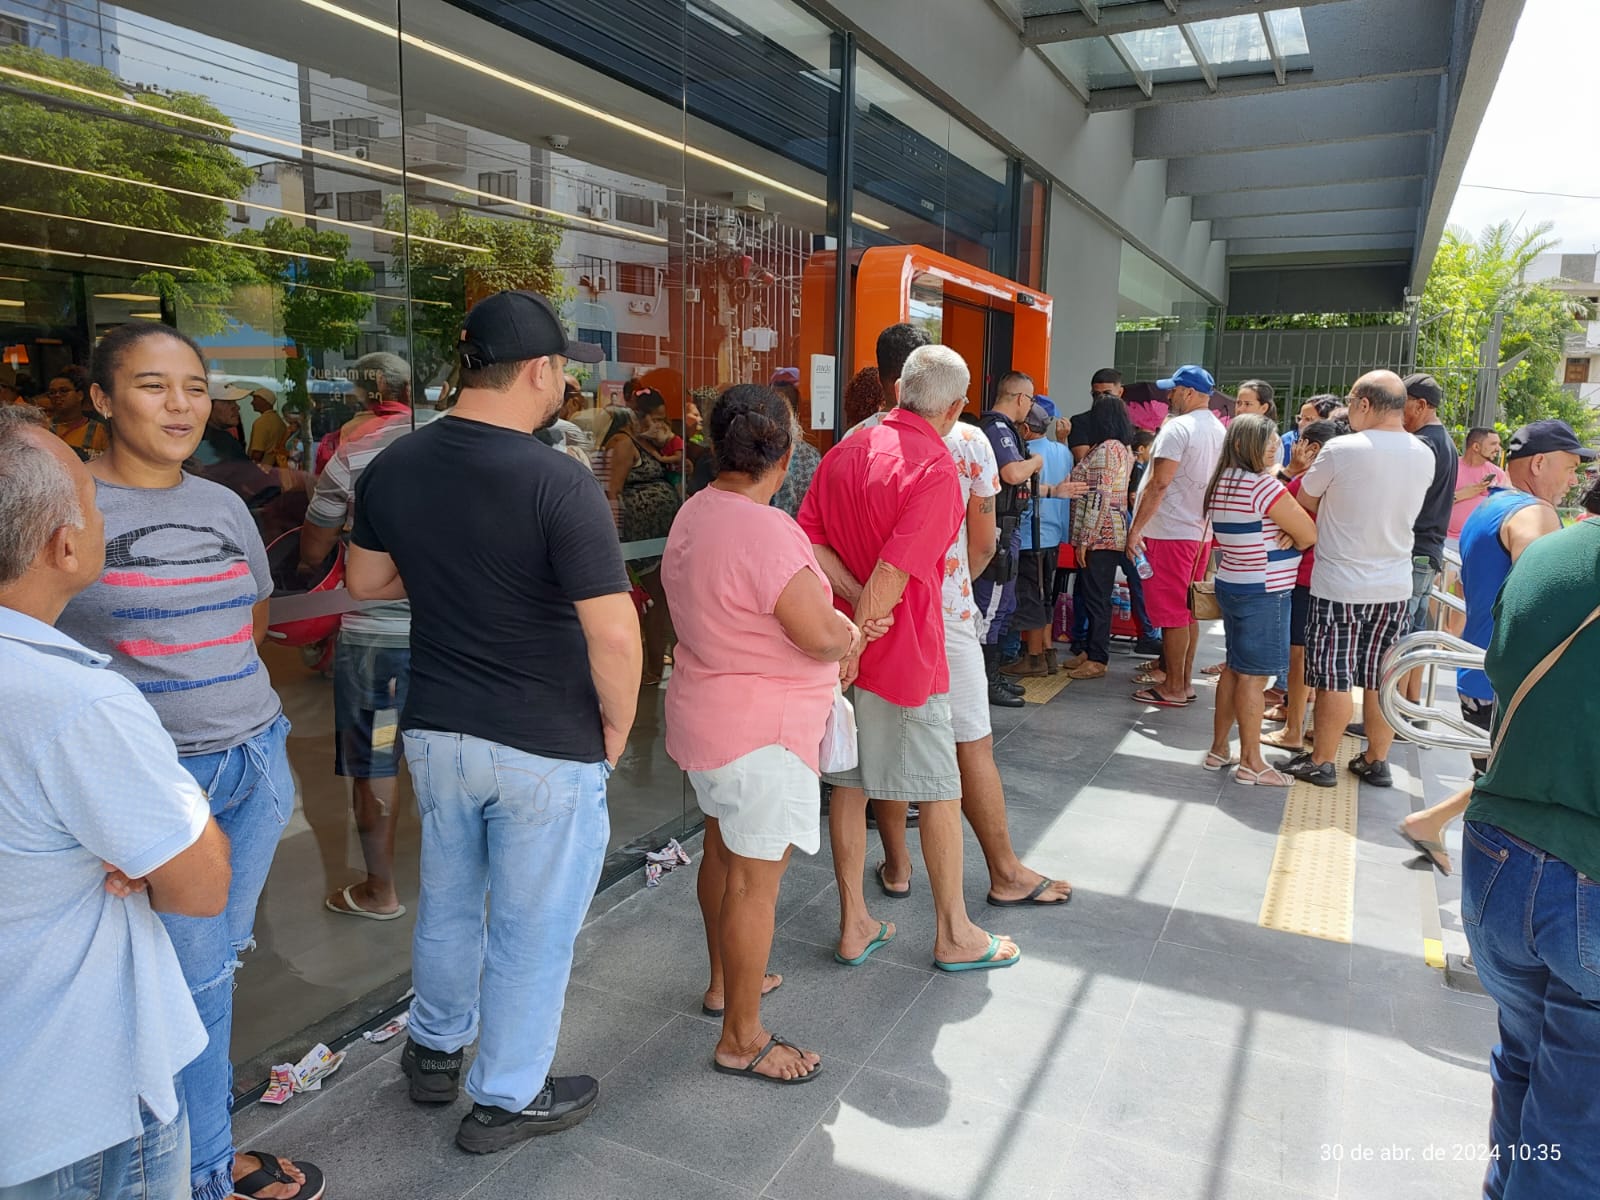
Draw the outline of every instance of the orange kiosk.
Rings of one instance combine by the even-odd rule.
[[[924,327],[933,339],[958,351],[972,369],[968,411],[981,412],[995,380],[1010,369],[1028,373],[1040,393],[1048,390],[1052,305],[1051,296],[926,247],[905,245],[873,248],[850,254],[852,313],[846,348],[835,368],[844,382],[857,370],[875,363],[876,336],[887,326],[908,321]],[[815,355],[825,355],[836,293],[834,253],[823,253],[812,256],[802,277],[801,390],[807,409],[802,418],[810,425],[810,363]],[[833,404],[830,394],[814,398],[818,403]]]

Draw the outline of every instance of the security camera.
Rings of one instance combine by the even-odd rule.
[[[567,135],[557,134],[550,134],[546,139],[550,146],[557,150],[565,150],[570,144],[570,139]]]

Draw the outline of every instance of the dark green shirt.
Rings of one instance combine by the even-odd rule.
[[[1562,859],[1591,878],[1600,879],[1600,742],[1592,723],[1596,679],[1600,677],[1600,621],[1582,632],[1547,674],[1529,690],[1510,725],[1490,771],[1477,784],[1466,818],[1492,824]],[[1524,678],[1600,604],[1600,520],[1587,520],[1541,538],[1525,549],[1503,587],[1495,609],[1494,631],[1486,654],[1486,670],[1498,699],[1494,724],[1497,733],[1504,710]]]

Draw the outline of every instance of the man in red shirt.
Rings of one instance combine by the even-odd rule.
[[[894,925],[870,917],[863,893],[866,801],[920,803],[922,848],[936,907],[935,966],[952,971],[1008,966],[1020,956],[1016,943],[981,931],[967,916],[962,890],[961,788],[949,702],[941,597],[945,555],[962,523],[963,503],[953,460],[943,441],[965,403],[970,374],[961,357],[947,347],[928,345],[911,352],[898,385],[899,403],[876,427],[861,429],[824,456],[797,517],[833,587],[836,603],[862,627],[893,617],[887,632],[841,666],[846,683],[853,678],[860,761],[853,770],[823,776],[833,787],[829,826],[841,903],[841,935],[835,958],[856,967],[895,936]]]

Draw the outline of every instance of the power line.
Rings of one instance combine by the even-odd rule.
[[[1536,196],[1541,196],[1581,200],[1600,201],[1600,195],[1582,194],[1533,190],[1491,185],[1484,185],[1463,183],[1457,186],[1462,189],[1486,190]]]

